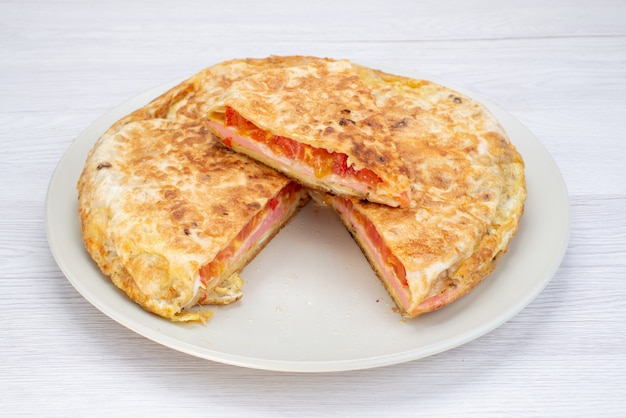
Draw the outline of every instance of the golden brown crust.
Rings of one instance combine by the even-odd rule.
[[[179,87],[175,88],[176,92],[169,94],[176,97],[178,92],[191,86],[189,92],[180,100],[172,100],[165,116],[158,116],[179,120],[189,120],[194,121],[206,119],[211,110],[220,99],[222,94],[234,83],[262,71],[272,68],[280,68],[305,64],[318,58],[303,56],[288,56],[284,57],[272,56],[267,58],[257,59],[253,58],[243,59],[236,59],[222,62],[207,68],[192,76]]]

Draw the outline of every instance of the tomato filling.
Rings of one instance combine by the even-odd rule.
[[[398,281],[402,286],[407,287],[408,283],[406,279],[406,271],[404,266],[385,244],[380,234],[372,222],[362,213],[353,209],[352,201],[348,199],[342,199],[343,203],[348,211],[352,214],[354,221],[359,223],[363,228],[369,240],[375,248],[376,248],[381,259],[386,265],[390,267]]]
[[[358,170],[347,164],[348,156],[345,154],[314,147],[310,145],[300,143],[289,138],[273,134],[258,127],[243,117],[230,107],[226,107],[225,114],[225,125],[237,128],[239,133],[265,145],[276,155],[295,160],[311,168],[315,176],[319,178],[334,174],[344,178],[349,177],[356,178],[359,182],[364,183],[375,188],[382,180],[376,173],[366,168]],[[229,138],[224,138],[222,142],[227,146],[231,146]]]
[[[254,244],[255,241],[262,236],[263,232],[268,229],[275,223],[274,219],[282,217],[286,212],[285,208],[289,208],[300,197],[301,193],[298,193],[302,188],[298,183],[292,182],[283,188],[279,194],[268,201],[265,208],[253,216],[250,220],[231,241],[228,246],[221,250],[211,262],[201,267],[199,271],[201,285],[205,289],[209,281],[222,275],[229,265],[239,256]]]

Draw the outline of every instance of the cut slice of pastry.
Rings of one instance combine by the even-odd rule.
[[[223,148],[203,123],[183,123],[162,119],[132,121],[113,128],[99,139],[89,155],[78,184],[80,218],[85,246],[102,271],[133,300],[149,311],[176,321],[206,320],[211,312],[191,308],[199,304],[226,304],[241,298],[241,280],[237,274],[308,200],[307,191],[296,183],[263,165]]]
[[[258,160],[309,187],[343,196],[351,196],[393,206],[405,206],[409,203],[407,170],[395,147],[385,120],[371,94],[348,61],[317,60],[311,59],[306,64],[267,69],[234,82],[209,111],[209,124],[225,145]]]
[[[517,230],[523,210],[526,195],[523,160],[496,120],[486,108],[468,97],[435,83],[401,77],[359,67],[357,71],[370,89],[392,130],[394,140],[407,165],[412,186],[412,197],[409,207],[397,208],[329,195],[317,196],[335,209],[360,246],[363,252],[404,316],[411,317],[446,306],[469,292],[495,268]]]

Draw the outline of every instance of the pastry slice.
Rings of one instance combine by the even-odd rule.
[[[412,317],[444,307],[468,293],[495,269],[517,231],[522,216],[526,194],[523,160],[495,118],[483,105],[460,93],[432,82],[401,77],[358,66],[357,70],[371,92],[391,129],[396,146],[406,163],[411,184],[411,202],[406,208],[395,208],[338,196],[322,195],[317,197],[334,208],[355,239],[404,317]]]
[[[89,155],[78,183],[80,219],[85,246],[102,271],[133,300],[147,310],[175,321],[205,321],[212,313],[196,307],[203,304],[228,304],[242,297],[239,272],[308,200],[307,191],[295,182],[263,165],[223,147],[202,123],[184,123],[163,119],[134,120],[114,127],[100,138]]]

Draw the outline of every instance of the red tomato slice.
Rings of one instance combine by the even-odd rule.
[[[347,163],[348,155],[341,153],[333,153],[333,164],[332,171],[333,173],[342,177],[345,177],[348,171]]]
[[[300,151],[300,144],[288,138],[281,136],[273,136],[270,142],[272,150],[278,154],[293,159],[297,159],[298,155]]]
[[[226,106],[224,120],[225,118],[225,126],[238,126],[238,124],[237,120],[239,115],[231,107],[227,107]]]
[[[373,186],[377,185],[378,183],[382,181],[382,179],[376,174],[372,171],[368,169],[363,169],[356,171],[356,173],[355,174],[358,180]]]

